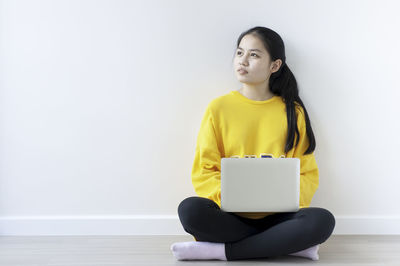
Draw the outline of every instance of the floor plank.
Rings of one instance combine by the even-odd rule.
[[[382,236],[370,235],[344,235],[332,236],[325,242],[320,245],[319,253],[320,261],[312,261],[305,258],[285,255],[272,259],[255,259],[235,261],[177,261],[170,250],[171,244],[175,242],[188,241],[193,241],[193,237],[189,235],[181,236],[161,236],[0,236],[0,266],[60,266],[64,265],[73,266],[94,265],[98,266],[143,265],[194,265],[198,266],[205,265],[266,265],[327,265],[332,266],[341,265],[352,266],[359,265],[400,266],[400,235],[386,235]]]

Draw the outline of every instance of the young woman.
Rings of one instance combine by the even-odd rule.
[[[315,140],[306,108],[300,98],[295,78],[287,65],[283,40],[275,31],[264,27],[254,27],[241,34],[238,39],[233,64],[237,78],[242,83],[242,87],[212,100],[207,107],[202,120],[198,137],[192,172],[192,182],[197,195],[183,200],[178,206],[178,215],[185,231],[192,235],[196,241],[173,243],[170,248],[177,260],[232,260],[275,257],[282,255],[302,256],[314,260],[319,260],[318,252],[319,244],[325,242],[331,235],[335,226],[335,218],[331,212],[323,208],[309,206],[319,183],[319,174],[317,164],[314,156]],[[220,209],[220,160],[225,157],[249,157],[300,158],[300,209],[296,212],[272,213],[252,212],[225,212]]]

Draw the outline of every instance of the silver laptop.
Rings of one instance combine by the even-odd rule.
[[[300,158],[221,158],[221,210],[228,212],[294,212],[299,210],[300,184]]]

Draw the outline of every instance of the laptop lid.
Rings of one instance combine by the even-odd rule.
[[[300,158],[221,158],[221,210],[229,212],[293,212],[299,210],[300,184]]]

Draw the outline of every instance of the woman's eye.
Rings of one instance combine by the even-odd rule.
[[[254,56],[258,57],[258,55],[254,53],[250,54],[252,55],[256,55]],[[240,55],[241,53],[242,52],[238,51],[237,54]]]

